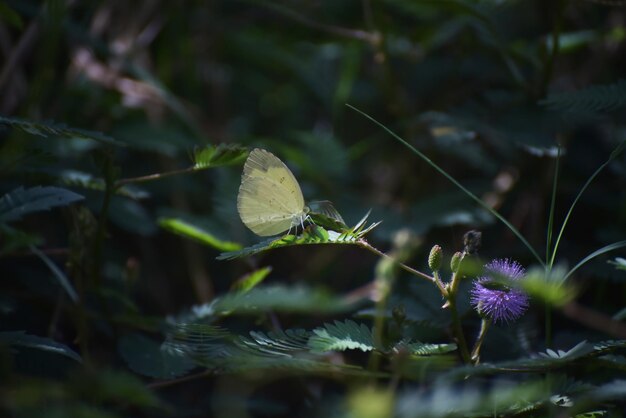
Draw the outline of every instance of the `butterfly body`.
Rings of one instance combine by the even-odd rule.
[[[276,235],[298,225],[302,225],[308,213],[299,184],[287,166],[279,159],[270,152],[258,148],[251,151],[245,163],[237,201],[237,209],[244,224],[257,235],[264,236]]]

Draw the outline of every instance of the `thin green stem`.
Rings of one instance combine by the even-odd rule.
[[[555,166],[552,188],[552,192],[548,223],[546,243],[546,256],[547,268],[549,271],[552,267],[552,263],[549,262],[550,258],[550,253],[551,249],[552,241],[554,218],[556,195],[559,171],[559,166],[561,154],[561,148],[559,144],[557,144],[557,156]]]
[[[598,256],[616,249],[622,248],[626,247],[626,240],[610,244],[599,249],[593,252],[584,258],[579,262],[563,277],[563,281],[567,280],[573,273],[583,265],[592,259]]]
[[[475,344],[472,351],[471,355],[471,359],[474,364],[478,364],[480,360],[480,351],[488,330],[492,322],[490,319],[483,319],[481,322],[481,327]]]
[[[589,178],[585,183],[572,203],[562,224],[559,233],[555,242],[551,257],[547,261],[549,266],[552,266],[555,260],[559,244],[570,217],[577,203],[585,191],[598,174],[614,159],[622,152],[626,144],[626,140],[623,140],[614,150],[607,161],[602,164]]]
[[[411,274],[416,276],[427,280],[435,284],[439,288],[442,293],[442,295],[446,295],[447,293],[442,283],[437,281],[434,277],[415,269],[399,261],[374,247],[365,240],[361,238],[357,243],[359,246],[381,257],[384,257],[392,261],[401,268]]]
[[[449,287],[447,289],[447,295],[444,295],[447,301],[446,304],[450,310],[453,323],[453,331],[455,335],[463,361],[467,364],[470,364],[471,358],[466,340],[463,332],[461,323],[456,304],[456,299],[458,287],[462,276],[459,272],[461,269],[462,262],[466,255],[464,251],[459,261],[459,266],[457,272],[454,272],[450,281]]]
[[[482,207],[507,226],[529,250],[542,267],[546,267],[544,262],[535,250],[519,231],[508,221],[494,209],[473,193],[466,188],[444,170],[422,153],[387,127],[375,119],[364,112],[349,104],[345,105],[362,115],[381,128],[412,151],[437,171],[451,182]]]
[[[390,291],[389,286],[391,286],[387,278],[380,278],[379,280],[386,280],[384,294],[376,303],[376,314],[374,318],[373,331],[372,336],[375,349],[373,350],[369,359],[368,370],[372,372],[377,372],[380,365],[381,356],[377,348],[383,347],[383,331],[385,324],[385,312],[387,304],[388,295]]]
[[[456,295],[451,295],[448,299],[450,312],[451,312],[453,327],[453,331],[455,335],[460,352],[462,358],[464,363],[469,364],[471,363],[471,357],[469,352],[468,347],[462,328],[460,319],[456,305]]]
[[[134,183],[138,183],[145,182],[162,179],[166,177],[182,174],[184,174],[196,171],[196,167],[193,166],[182,169],[174,170],[167,172],[162,173],[158,173],[119,180],[115,182],[114,189],[116,190],[123,186],[127,184]]]
[[[433,277],[435,280],[438,288],[441,289],[445,289],[445,285],[441,279],[438,271],[434,271],[433,273]]]

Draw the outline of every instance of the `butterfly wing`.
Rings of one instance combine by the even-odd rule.
[[[299,223],[301,218],[304,214],[304,199],[299,184],[287,166],[275,156],[269,152],[261,149],[254,149],[249,155],[244,167],[237,203],[238,212],[244,224],[256,234],[262,236],[268,236],[275,235],[288,229],[293,225]]]

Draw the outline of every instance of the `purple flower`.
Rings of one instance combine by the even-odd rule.
[[[501,283],[502,279],[516,280],[523,279],[525,272],[524,268],[517,262],[507,259],[496,259],[485,265],[485,276],[480,277],[474,282],[474,286],[471,292],[471,302],[481,316],[492,319],[495,322],[506,322],[515,320],[521,316],[527,308],[529,303],[529,299],[526,293],[519,289],[509,287]]]

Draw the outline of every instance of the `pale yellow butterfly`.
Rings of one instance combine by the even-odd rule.
[[[290,170],[283,162],[271,153],[265,150],[257,148],[250,152],[244,166],[237,202],[237,208],[242,221],[251,230],[259,236],[269,236],[276,235],[298,225],[302,225],[310,209],[305,206],[304,199],[299,184]]]

